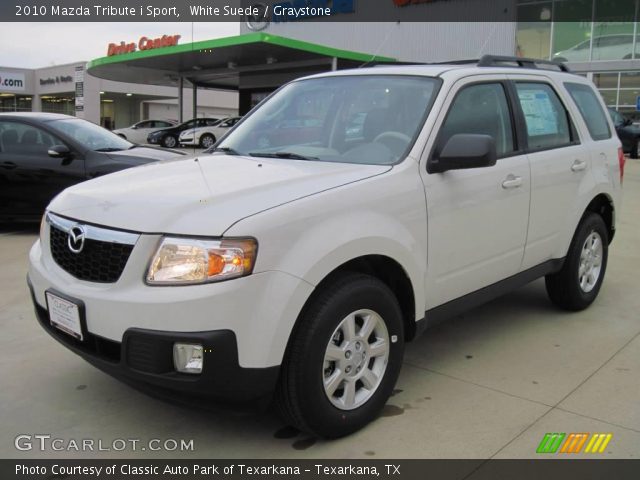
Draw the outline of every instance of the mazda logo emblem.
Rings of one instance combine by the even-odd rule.
[[[83,251],[85,240],[85,231],[83,227],[79,225],[75,225],[69,230],[67,242],[69,250],[73,253],[78,254]]]

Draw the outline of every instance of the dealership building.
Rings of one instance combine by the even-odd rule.
[[[479,58],[482,54],[514,55],[566,62],[574,72],[587,76],[598,86],[606,103],[632,117],[640,119],[640,50],[638,26],[640,15],[640,0],[475,0],[419,1],[382,0],[375,5],[381,9],[386,22],[357,22],[359,9],[371,5],[361,0],[343,0],[339,2],[324,2],[337,8],[330,22],[323,18],[272,18],[262,21],[247,19],[240,23],[240,35],[196,42],[158,42],[157,48],[138,48],[137,39],[114,46],[108,55],[88,62],[28,71],[0,67],[0,77],[17,73],[24,76],[23,90],[8,89],[0,80],[0,109],[58,111],[73,113],[103,125],[118,127],[146,117],[175,118],[190,117],[195,109],[199,117],[205,114],[245,113],[273,90],[291,79],[318,72],[400,62],[426,63]],[[460,12],[468,12],[466,22],[415,22],[416,18],[434,18],[447,13],[458,20]],[[478,8],[493,22],[472,21]]]

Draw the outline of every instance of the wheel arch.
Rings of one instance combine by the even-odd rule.
[[[615,209],[613,201],[611,197],[605,193],[600,193],[594,197],[587,206],[582,215],[582,217],[589,212],[595,213],[601,216],[606,224],[609,238],[608,239],[610,245],[615,235]]]
[[[394,294],[401,308],[403,320],[405,341],[411,341],[417,334],[416,315],[416,297],[413,284],[405,268],[396,260],[388,256],[379,254],[368,254],[353,258],[339,265],[325,275],[323,279],[317,284],[314,290],[306,300],[292,328],[292,334],[305,314],[307,308],[315,298],[318,293],[322,291],[324,287],[334,281],[336,277],[349,272],[362,273],[372,276],[383,282]],[[289,341],[294,336],[291,334]]]

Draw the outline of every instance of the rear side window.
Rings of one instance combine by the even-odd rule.
[[[569,145],[572,141],[572,131],[567,111],[555,92],[549,85],[542,83],[517,83],[516,86],[519,102],[524,115],[527,129],[528,145],[530,150],[543,150],[557,148]]]
[[[594,91],[588,85],[573,83],[565,83],[565,86],[577,106],[593,140],[603,140],[611,138],[611,131],[604,111]]]
[[[504,88],[500,83],[485,83],[466,86],[458,93],[451,106],[440,132],[438,143],[438,151],[441,151],[452,136],[458,134],[478,134],[489,135],[495,140],[498,157],[505,157],[514,151],[513,133],[510,112]]]

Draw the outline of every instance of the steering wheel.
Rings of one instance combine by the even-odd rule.
[[[381,133],[374,138],[373,143],[381,143],[389,148],[393,152],[399,155],[405,150],[407,146],[411,141],[410,137],[400,132],[394,131],[387,131]]]

